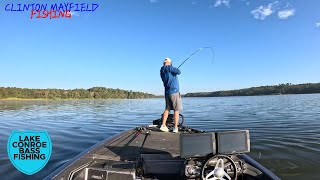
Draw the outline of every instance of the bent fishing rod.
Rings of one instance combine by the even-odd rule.
[[[214,51],[212,47],[203,47],[201,48],[200,48],[187,57],[179,66],[178,68],[179,68],[188,60],[194,55],[199,52],[205,49],[210,49],[212,51],[213,55],[213,63],[214,61]]]

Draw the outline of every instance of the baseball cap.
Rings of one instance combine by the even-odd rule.
[[[167,58],[164,59],[164,62],[171,62],[171,59],[167,57]]]

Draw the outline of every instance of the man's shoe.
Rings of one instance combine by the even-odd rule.
[[[173,131],[173,133],[178,133],[178,128],[174,128]]]
[[[162,126],[161,125],[160,130],[164,132],[168,132],[169,130],[166,126]]]

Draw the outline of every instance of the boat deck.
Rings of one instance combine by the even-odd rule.
[[[136,161],[140,154],[166,154],[171,155],[171,157],[175,158],[180,156],[180,152],[179,133],[166,132],[162,132],[157,128],[150,128],[149,133],[146,131],[141,131],[141,133],[135,130],[127,131],[119,136],[117,136],[112,139],[106,144],[101,144],[100,147],[95,149],[86,155],[85,158],[90,158],[107,160],[118,161]]]

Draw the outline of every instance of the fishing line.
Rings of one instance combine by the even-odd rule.
[[[214,62],[214,51],[212,47],[203,47],[201,48],[200,48],[187,57],[179,66],[178,68],[179,68],[188,60],[194,55],[201,51],[205,49],[210,49],[212,52],[213,57],[212,62]]]

